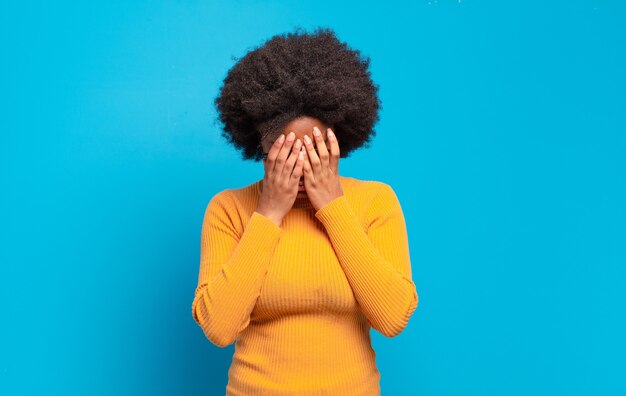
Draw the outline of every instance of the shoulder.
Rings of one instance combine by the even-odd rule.
[[[212,203],[225,206],[232,211],[239,211],[250,205],[245,204],[251,204],[257,192],[259,182],[258,181],[244,186],[243,187],[229,188],[222,190],[214,194],[210,199],[209,203]]]
[[[400,208],[400,204],[395,192],[391,185],[385,181],[364,179],[359,179],[352,177],[341,176],[341,181],[343,192],[352,208],[365,225],[369,224],[375,219],[388,214],[397,212]]]
[[[242,187],[234,188],[228,188],[215,193],[209,200],[205,214],[205,221],[220,219],[223,223],[227,223],[239,232],[243,232],[245,225],[252,215],[256,207],[257,195],[257,183],[253,183]]]
[[[403,210],[399,199],[393,187],[388,182],[377,180],[363,180],[350,178],[349,184],[353,187],[349,199],[360,204],[354,205],[355,209],[357,206],[362,213],[363,221],[367,228],[375,223],[399,214],[403,217]]]
[[[351,194],[356,195],[366,200],[370,201],[376,198],[388,196],[392,195],[395,196],[395,192],[391,186],[386,182],[377,180],[359,179],[352,177],[341,176],[341,183],[345,193],[346,191]]]
[[[218,215],[222,216],[227,215],[236,209],[236,205],[231,190],[227,189],[218,192],[209,198],[205,211],[205,218],[214,215]]]

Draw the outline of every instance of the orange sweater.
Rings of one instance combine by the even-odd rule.
[[[262,180],[238,189],[227,189],[216,194],[208,203],[202,224],[200,271],[192,307],[192,316],[213,344],[224,348],[236,341],[234,354],[228,374],[227,395],[380,395],[380,377],[371,343],[370,326],[389,338],[399,334],[406,326],[418,303],[418,297],[412,278],[407,233],[402,209],[393,189],[385,183],[340,176],[343,193],[316,212],[307,197],[298,198],[279,227],[270,219],[255,211],[262,187]]]

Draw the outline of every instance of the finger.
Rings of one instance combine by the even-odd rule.
[[[301,150],[301,142],[298,138],[294,143],[290,154],[285,164],[282,172],[281,177],[289,179],[293,171],[294,165]]]
[[[285,135],[281,134],[274,142],[271,147],[268,153],[267,157],[264,161],[265,166],[265,170],[268,174],[274,171],[275,165],[275,161],[277,157],[279,152],[283,145],[285,140]]]
[[[330,148],[330,152],[329,167],[338,175],[338,164],[340,157],[340,150],[337,138],[331,128],[327,128],[327,135],[329,143]]]
[[[307,155],[313,172],[317,173],[321,171],[321,163],[313,145],[313,142],[309,136],[306,133],[304,137],[305,141],[305,146],[307,151]]]
[[[304,147],[303,154],[304,154],[303,173],[305,180],[305,184],[307,180],[314,180],[314,177],[312,168],[306,147]]]
[[[323,135],[316,125],[313,132],[315,141],[315,145],[317,149],[317,153],[320,160],[321,166],[327,169],[329,161],[329,154]]]
[[[299,180],[303,173],[303,168],[305,161],[305,150],[303,146],[302,146],[298,152],[298,154],[295,166],[291,175],[292,181],[295,185],[299,184]]]
[[[292,148],[293,144],[295,140],[295,132],[289,132],[283,145],[279,152],[275,162],[275,170],[276,174],[281,175],[283,172],[288,157]]]

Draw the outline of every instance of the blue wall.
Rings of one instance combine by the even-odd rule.
[[[374,143],[340,163],[343,175],[387,182],[397,191],[407,219],[414,276],[421,302],[404,333],[390,340],[373,331],[384,395],[624,395],[626,246],[626,3],[617,1],[428,1],[395,3],[250,1],[238,2],[91,2],[3,5],[0,14],[2,117],[0,129],[1,220],[0,281],[0,394],[126,395],[223,394],[234,346],[221,349],[209,343],[190,315],[197,278],[201,221],[208,200],[219,190],[246,185],[263,177],[262,164],[246,161],[220,137],[212,102],[233,59],[273,35],[301,27],[332,26],[340,38],[370,57],[373,77],[379,85],[383,108]]]

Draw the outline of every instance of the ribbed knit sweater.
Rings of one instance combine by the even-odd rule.
[[[343,194],[316,211],[307,197],[298,198],[279,226],[256,210],[262,188],[263,179],[241,188],[222,190],[211,198],[204,215],[201,234],[201,256],[198,283],[192,305],[192,315],[210,341],[221,348],[236,342],[226,388],[226,395],[380,395],[380,376],[371,344],[370,327],[391,338],[405,328],[418,303],[418,296],[412,278],[406,225],[400,203],[393,189],[387,183],[340,176]]]

